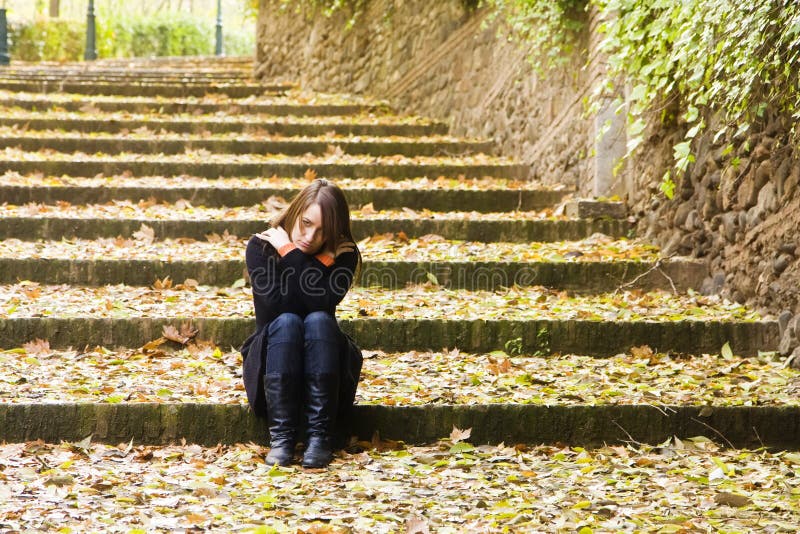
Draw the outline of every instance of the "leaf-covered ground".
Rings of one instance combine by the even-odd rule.
[[[348,533],[556,532],[560,533],[629,532],[666,533],[693,532],[795,532],[800,520],[800,456],[796,453],[721,449],[707,439],[671,440],[658,446],[630,445],[590,449],[516,445],[470,445],[467,432],[454,429],[450,438],[429,446],[407,447],[400,443],[375,440],[338,454],[328,470],[271,467],[264,463],[265,448],[254,444],[205,448],[194,445],[147,447],[132,443],[113,446],[82,442],[53,445],[36,442],[0,446],[0,528],[5,531],[110,532],[129,533],[190,531]]]
[[[115,112],[102,112],[96,109],[87,108],[85,112],[74,112],[51,110],[44,113],[18,109],[2,110],[0,118],[18,120],[22,125],[27,120],[38,120],[44,118],[51,120],[98,120],[107,122],[112,121],[147,121],[155,132],[163,127],[168,130],[168,125],[175,121],[199,123],[248,124],[255,128],[259,123],[334,125],[431,125],[435,121],[413,116],[401,116],[378,113],[358,113],[347,115],[323,115],[319,116],[293,115],[279,115],[264,113],[252,113],[248,114],[236,113],[184,113],[167,115],[160,113],[134,113],[125,111]],[[231,102],[231,106],[235,106],[236,102]]]
[[[345,145],[349,143],[407,143],[424,144],[472,142],[477,140],[472,138],[462,138],[444,135],[417,136],[413,137],[395,136],[339,135],[332,133],[322,136],[289,136],[265,133],[231,132],[214,134],[208,133],[202,135],[161,131],[151,131],[145,127],[118,134],[112,134],[101,132],[87,132],[56,130],[29,130],[24,128],[0,126],[0,137],[20,137],[41,139],[43,146],[51,139],[60,140],[65,139],[77,140],[96,139],[100,140],[123,141],[127,139],[154,141],[203,141],[207,140],[234,141],[277,141],[299,143],[335,143]]]
[[[587,239],[577,241],[522,243],[493,242],[489,243],[449,240],[436,235],[430,235],[417,239],[410,239],[390,233],[366,238],[358,243],[364,260],[381,261],[480,261],[529,262],[536,261],[561,262],[630,260],[635,261],[655,261],[659,256],[659,248],[637,240],[615,239],[599,234]],[[26,241],[10,239],[0,241],[0,258],[83,259],[115,259],[204,261],[243,260],[246,241],[230,237],[200,241],[186,238],[157,241],[149,239],[149,234],[137,233],[138,239],[106,238],[91,240],[79,239],[55,241]]]
[[[537,286],[511,288],[497,292],[454,290],[428,283],[394,290],[375,287],[353,287],[338,306],[336,315],[341,319],[368,317],[407,319],[474,320],[478,319],[539,320],[546,319],[603,321],[758,320],[758,314],[738,304],[712,296],[702,296],[692,292],[676,295],[663,291],[627,291],[586,296],[574,296]],[[37,317],[91,317],[114,318],[139,317],[253,317],[251,289],[243,287],[243,281],[231,287],[200,286],[188,281],[166,289],[117,284],[100,287],[60,285],[42,285],[26,281],[8,285],[0,285],[0,318]]]
[[[307,178],[265,177],[253,177],[241,178],[229,177],[213,179],[187,176],[174,177],[154,176],[135,177],[122,175],[89,177],[45,176],[38,174],[24,175],[11,171],[0,175],[0,185],[35,187],[104,187],[137,188],[150,187],[158,189],[192,188],[244,189],[267,188],[287,188],[287,199],[312,181]],[[445,177],[431,178],[395,179],[384,177],[368,179],[338,178],[335,183],[345,191],[358,188],[404,190],[468,190],[473,191],[510,190],[565,190],[564,186],[546,186],[530,180],[517,180],[498,178],[451,178]]]
[[[458,351],[386,353],[379,351],[364,351],[365,358],[357,396],[357,403],[405,406],[423,405],[517,403],[540,405],[599,405],[618,404],[743,406],[770,405],[797,405],[800,392],[800,371],[785,366],[772,352],[752,358],[714,355],[681,356],[654,353],[646,346],[607,359],[570,355],[546,357],[510,356],[503,352],[467,353]],[[241,378],[241,355],[236,350],[224,351],[212,344],[191,342],[180,350],[161,338],[138,349],[111,350],[100,347],[82,350],[53,350],[42,340],[0,352],[0,403],[39,402],[167,402],[243,404],[245,400]]]
[[[175,203],[157,203],[153,201],[141,201],[137,203],[129,201],[115,201],[103,204],[74,205],[64,202],[53,204],[32,203],[21,205],[0,204],[0,217],[44,217],[98,219],[141,219],[206,221],[213,220],[264,220],[266,225],[269,220],[280,212],[285,204],[283,199],[271,198],[260,204],[250,206],[220,207],[193,206],[189,201],[179,201]],[[419,220],[423,219],[442,220],[494,221],[511,220],[568,220],[565,215],[555,216],[553,209],[533,211],[491,212],[487,213],[455,211],[438,212],[426,209],[414,210],[409,208],[377,210],[370,205],[351,210],[351,218],[365,220],[385,219],[400,220]]]
[[[111,160],[118,162],[181,163],[199,163],[252,164],[274,163],[295,164],[310,167],[328,164],[347,165],[364,164],[402,166],[433,165],[441,165],[463,167],[474,165],[511,165],[515,162],[507,158],[480,154],[451,157],[418,156],[412,157],[400,155],[382,156],[335,154],[316,156],[294,156],[279,154],[222,154],[212,153],[206,150],[193,150],[179,155],[149,154],[131,153],[125,152],[113,155],[57,152],[48,149],[35,152],[29,152],[14,148],[6,148],[0,151],[0,158],[10,160],[39,162],[50,161],[89,162],[101,162]]]
[[[314,105],[381,104],[373,99],[367,99],[357,95],[335,94],[312,92],[299,89],[286,91],[283,96],[271,95],[255,95],[243,98],[234,98],[221,94],[211,94],[200,97],[186,97],[180,98],[155,96],[147,97],[104,95],[89,95],[69,93],[50,93],[46,94],[19,92],[0,90],[0,98],[36,102],[57,107],[59,103],[68,102],[101,102],[162,103],[173,102],[183,104],[201,103],[208,104],[222,103],[239,104],[291,104]]]

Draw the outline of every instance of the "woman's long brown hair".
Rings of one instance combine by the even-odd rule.
[[[319,204],[322,218],[322,229],[324,240],[322,248],[335,252],[342,243],[352,242],[357,258],[356,272],[354,274],[354,282],[360,270],[362,259],[351,230],[349,206],[341,189],[332,182],[322,178],[317,178],[296,195],[288,207],[271,221],[271,227],[282,226],[290,236],[298,217],[302,215],[308,207],[315,203]]]

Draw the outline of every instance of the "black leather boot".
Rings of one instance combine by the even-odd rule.
[[[299,388],[301,377],[296,375],[268,373],[264,377],[264,386],[267,403],[268,421],[270,436],[270,451],[264,461],[269,465],[287,466],[293,461],[299,410]]]
[[[333,429],[338,406],[339,386],[339,378],[338,374],[327,373],[325,374],[305,375],[306,401],[306,414],[308,423],[307,438],[307,445],[302,462],[303,467],[310,468],[319,468],[327,466],[331,462],[333,449],[332,445]]]

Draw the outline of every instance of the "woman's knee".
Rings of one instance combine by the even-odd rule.
[[[297,338],[299,340],[303,338],[304,323],[302,318],[299,315],[291,313],[283,313],[279,315],[270,323],[268,332],[270,337],[273,337],[280,334],[283,337]]]
[[[307,315],[304,320],[304,330],[306,339],[335,339],[338,332],[338,324],[335,318],[329,313],[321,311],[317,311]]]

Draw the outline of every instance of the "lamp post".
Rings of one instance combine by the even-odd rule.
[[[8,48],[8,30],[6,12],[6,0],[3,0],[2,8],[0,8],[0,65],[10,65],[10,58]]]
[[[94,7],[94,0],[89,0],[88,4],[87,15],[86,44],[84,59],[87,60],[93,60],[97,59],[96,38],[95,12]]]
[[[222,11],[221,0],[217,0],[217,8],[216,31],[216,39],[215,56],[223,56],[223,46],[222,23]]]

